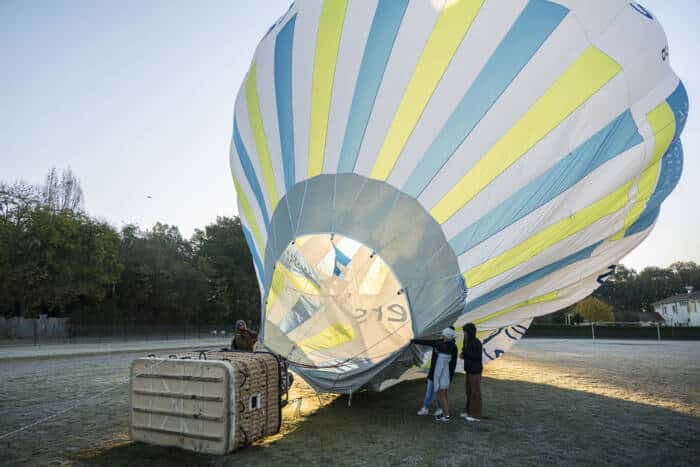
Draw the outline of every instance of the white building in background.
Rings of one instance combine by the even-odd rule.
[[[671,326],[700,326],[700,292],[693,292],[691,287],[687,293],[672,296],[652,304],[656,313],[657,313],[664,319],[665,323]]]

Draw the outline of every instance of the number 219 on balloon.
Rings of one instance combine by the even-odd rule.
[[[381,305],[375,308],[368,309],[357,308],[354,310],[355,316],[354,316],[358,323],[362,323],[372,319],[373,321],[376,316],[376,321],[382,321],[383,319],[390,322],[404,322],[407,318],[407,313],[404,307],[398,304],[390,304],[385,311]]]

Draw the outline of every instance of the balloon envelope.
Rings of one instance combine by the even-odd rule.
[[[682,166],[680,135],[689,109],[685,89],[670,67],[667,38],[654,15],[639,4],[627,1],[367,0],[296,1],[262,38],[236,100],[230,161],[245,235],[253,257],[262,295],[262,341],[267,348],[283,356],[319,391],[350,392],[366,385],[375,388],[398,377],[421,356],[409,339],[437,335],[444,326],[474,322],[484,337],[484,360],[494,359],[524,334],[532,318],[563,308],[589,295],[612,271],[616,262],[647,237],[658,216],[660,205],[677,184]]]

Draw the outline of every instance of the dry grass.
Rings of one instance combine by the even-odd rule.
[[[228,456],[208,456],[128,442],[124,437],[125,428],[122,413],[126,411],[125,401],[112,401],[109,405],[92,408],[108,412],[96,417],[102,419],[112,412],[114,422],[108,442],[104,429],[84,434],[94,442],[80,451],[41,458],[81,465],[148,465],[152,467],[170,465],[232,466],[237,465],[440,465],[693,465],[700,453],[700,343],[627,346],[581,342],[530,340],[524,342],[500,361],[487,367],[483,384],[486,420],[477,425],[455,419],[446,425],[415,414],[424,390],[424,380],[407,381],[382,393],[360,393],[353,396],[352,407],[347,407],[347,397],[322,396],[321,403],[307,385],[298,382],[291,397],[302,397],[300,416],[296,416],[296,404],[285,407],[283,432]],[[456,413],[463,407],[464,376],[458,374],[450,393]],[[44,436],[62,437],[61,428],[55,427]]]

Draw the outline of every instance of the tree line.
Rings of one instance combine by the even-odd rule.
[[[672,295],[687,293],[686,287],[692,287],[696,291],[700,291],[700,266],[692,261],[672,263],[668,268],[652,266],[646,267],[639,272],[621,264],[616,267],[614,273],[589,297],[571,306],[538,320],[539,323],[563,323],[567,321],[566,315],[573,317],[573,321],[610,321],[629,322],[658,320],[662,317],[655,314],[653,304]]]
[[[237,217],[220,217],[213,223],[195,231],[191,238],[184,238],[177,227],[159,223],[145,230],[136,225],[127,225],[118,230],[107,222],[91,216],[84,209],[83,193],[79,181],[71,171],[51,169],[42,185],[31,185],[24,182],[0,183],[0,315],[34,317],[40,314],[71,318],[74,323],[133,323],[145,325],[178,324],[223,324],[242,318],[255,323],[259,321],[260,298],[256,278],[240,221]],[[654,302],[677,293],[684,293],[687,285],[700,291],[700,268],[695,262],[675,262],[667,268],[647,267],[639,272],[621,265],[588,299],[545,318],[546,322],[563,322],[568,313],[583,319],[633,321],[650,319]]]
[[[257,281],[239,219],[235,217],[220,217],[213,223],[195,231],[191,238],[184,238],[177,227],[159,223],[145,230],[136,225],[127,225],[118,230],[107,222],[91,216],[84,211],[83,193],[78,180],[70,170],[60,172],[52,168],[42,185],[31,185],[24,182],[0,183],[0,315],[34,317],[40,314],[70,318],[75,323],[127,323],[139,325],[228,323],[237,318],[258,322],[260,303]]]

